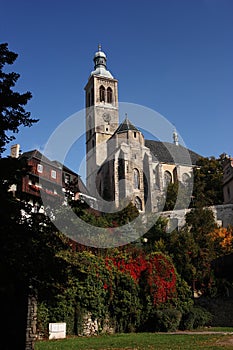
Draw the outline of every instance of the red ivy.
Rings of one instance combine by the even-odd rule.
[[[149,291],[152,297],[154,305],[165,302],[173,298],[175,294],[176,290],[176,275],[174,267],[172,263],[163,255],[158,253],[156,254],[154,253],[146,256],[142,253],[135,258],[130,255],[125,255],[125,253],[123,257],[120,253],[113,257],[107,257],[105,261],[106,261],[106,265],[109,270],[111,269],[111,262],[123,273],[129,273],[136,283],[140,283],[139,282],[141,278],[145,278],[147,283],[146,283],[149,288]]]

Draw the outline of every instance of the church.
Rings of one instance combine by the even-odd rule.
[[[94,69],[90,74],[85,89],[86,117],[86,184],[91,196],[97,198],[100,210],[104,211],[106,207],[112,206],[117,210],[121,209],[121,204],[127,200],[133,203],[140,212],[155,212],[161,209],[161,199],[165,197],[167,185],[178,181],[184,184],[190,183],[192,176],[192,170],[200,156],[196,153],[179,144],[178,133],[174,130],[172,137],[174,143],[146,139],[140,129],[130,121],[131,117],[126,115],[123,122],[119,123],[118,81],[107,68],[106,57],[100,46],[94,57]]]

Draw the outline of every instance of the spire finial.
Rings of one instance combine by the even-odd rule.
[[[125,113],[125,121],[128,126],[129,124],[129,122],[128,115],[129,114]]]
[[[102,48],[100,42],[98,45],[98,51],[101,51]]]
[[[179,138],[178,134],[176,130],[176,128],[174,128],[173,134],[173,138],[174,144],[178,146],[179,144]]]

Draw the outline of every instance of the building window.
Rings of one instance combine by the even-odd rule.
[[[37,169],[38,173],[43,173],[43,165],[41,164],[37,164]]]
[[[112,103],[112,90],[109,86],[107,89],[107,103]]]
[[[154,188],[159,188],[160,184],[159,173],[159,168],[157,165],[156,168],[153,169],[154,181]]]
[[[94,90],[92,87],[91,92],[91,101],[90,105],[94,105]]]
[[[165,171],[164,176],[164,183],[165,187],[167,187],[169,183],[173,182],[172,181],[172,176],[170,172],[169,171]]]
[[[70,182],[70,175],[66,173],[65,172],[64,179],[65,184],[69,184]]]
[[[138,197],[136,197],[135,200],[135,204],[136,208],[140,211],[142,211],[142,202],[140,198]]]
[[[56,171],[55,170],[51,170],[51,177],[54,179],[56,179]]]
[[[185,172],[182,176],[182,181],[185,186],[188,186],[190,178],[190,176],[186,173]]]
[[[135,168],[133,171],[133,175],[134,179],[133,178],[134,182],[134,189],[139,189],[140,187],[140,175],[138,169]]]
[[[87,107],[90,107],[91,103],[91,97],[90,93],[88,93],[87,98]]]
[[[119,158],[118,161],[118,177],[119,181],[123,179],[125,179],[125,166],[124,164],[125,162],[123,158]]]
[[[134,138],[136,138],[137,134],[138,133],[134,132]]]
[[[100,102],[105,102],[105,89],[103,85],[101,85],[99,89],[99,92]]]

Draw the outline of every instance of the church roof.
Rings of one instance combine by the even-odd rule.
[[[119,133],[125,132],[130,130],[135,131],[139,131],[130,121],[126,115],[126,118],[124,120],[119,126],[115,132],[116,133],[114,134]]]
[[[172,164],[176,163],[186,165],[190,165],[190,160],[192,165],[195,165],[197,161],[201,156],[198,154],[180,145],[176,145],[172,143],[152,140],[145,140],[145,146],[149,148],[151,152],[156,158],[159,162],[165,163]]]

